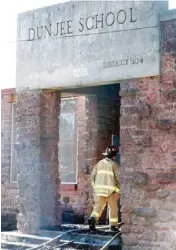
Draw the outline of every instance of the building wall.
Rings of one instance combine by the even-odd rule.
[[[123,235],[122,236],[125,250],[132,249],[138,250],[145,249],[175,249],[176,243],[176,226],[175,228],[176,214],[175,206],[176,198],[176,139],[175,127],[176,117],[176,87],[175,83],[176,77],[176,48],[175,46],[176,18],[170,19],[166,17],[161,19],[161,46],[162,50],[161,55],[161,77],[146,78],[130,80],[128,84],[121,84],[121,117],[120,121],[121,143],[121,181],[122,219],[125,224],[122,228]]]
[[[13,94],[15,94],[15,89],[10,89],[6,90],[2,90],[1,93],[1,212],[2,226],[2,230],[5,229],[14,229],[16,224],[17,203],[17,186],[16,184],[11,182],[10,178],[11,164],[11,148],[12,126],[12,104],[15,100]]]
[[[122,226],[124,250],[159,249],[175,249],[176,230],[175,225],[176,215],[175,211],[176,193],[176,143],[176,81],[176,49],[175,45],[176,19],[173,11],[171,16],[162,16],[160,24],[161,38],[161,76],[135,79],[120,83],[121,107],[120,127],[121,147],[121,187],[122,219],[126,225]],[[18,112],[18,132],[21,144],[17,147],[24,160],[18,163],[23,171],[20,177],[23,182],[22,185],[27,185],[23,179],[28,178],[27,187],[21,186],[19,194],[26,208],[20,207],[19,226],[23,231],[32,232],[36,229],[29,227],[25,230],[23,223],[30,220],[31,216],[28,210],[32,203],[34,214],[31,218],[36,218],[38,210],[44,209],[43,216],[47,217],[49,213],[52,224],[57,212],[45,209],[46,199],[37,202],[28,196],[31,188],[38,190],[38,199],[42,188],[49,181],[48,193],[55,196],[56,185],[58,188],[58,178],[56,173],[57,153],[54,149],[57,145],[58,137],[55,139],[57,123],[56,107],[59,103],[55,93],[31,92],[19,95]],[[101,153],[110,140],[109,124],[113,124],[109,110],[112,106],[108,101],[107,95],[100,95],[96,94],[82,99],[81,105],[83,114],[83,120],[80,115],[79,142],[78,164],[79,168],[77,191],[70,191],[70,195],[73,206],[80,214],[84,212],[85,216],[89,215],[92,209],[92,191],[90,187],[90,174],[94,165],[101,157]],[[42,159],[37,159],[43,162],[36,171],[40,172],[44,168],[43,176],[39,183],[35,176],[30,173],[26,176],[26,170],[32,171],[30,167],[25,161],[26,159],[35,161],[32,154],[40,146],[42,155],[51,149],[47,163]],[[4,174],[6,169],[10,168],[9,156],[2,158],[8,168],[2,167]],[[27,146],[30,152],[24,150],[26,137],[32,135]],[[35,179],[35,186],[31,187],[29,182],[31,177]],[[36,140],[35,136],[40,130],[41,139]],[[4,186],[7,175],[3,174],[2,182]],[[9,154],[9,140],[7,150],[1,151]],[[31,120],[31,113],[33,119],[30,125],[27,119]],[[36,101],[29,103],[30,98]],[[7,131],[9,137],[10,124]],[[10,111],[11,105],[6,105]],[[57,194],[63,191],[57,189]],[[48,173],[50,178],[45,179]],[[10,123],[6,121],[3,126]],[[24,119],[20,120],[23,113]],[[65,190],[62,195],[67,195]],[[31,128],[35,127],[35,132]],[[29,192],[24,193],[24,189]],[[58,204],[58,214],[60,208]],[[38,221],[36,227],[40,225]]]

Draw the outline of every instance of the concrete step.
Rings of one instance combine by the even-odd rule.
[[[27,243],[34,244],[38,245],[48,241],[49,240],[53,238],[54,237],[45,237],[33,235],[23,234],[19,233],[16,231],[12,231],[10,232],[1,232],[1,240],[8,242],[16,242]]]
[[[3,249],[6,250],[23,250],[33,247],[37,246],[36,244],[32,244],[20,242],[12,242],[12,241],[10,242],[2,240],[1,241],[1,250]]]

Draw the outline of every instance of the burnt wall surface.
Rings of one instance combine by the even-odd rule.
[[[175,249],[176,243],[176,226],[175,228],[176,214],[175,206],[176,198],[176,100],[176,53],[175,42],[176,19],[161,21],[161,46],[162,50],[161,55],[161,76],[159,77],[131,80],[125,84],[121,84],[121,113],[120,124],[121,146],[121,183],[122,219],[125,224],[122,228],[124,247],[125,250],[132,249],[138,250],[145,249]]]

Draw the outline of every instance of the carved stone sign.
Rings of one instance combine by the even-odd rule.
[[[144,60],[142,56],[138,57],[134,57],[126,58],[125,60],[125,58],[121,60],[113,61],[104,62],[104,68],[118,67],[123,66],[130,65],[134,65],[134,64],[136,65],[144,62]]]
[[[159,29],[158,16],[160,12],[167,9],[167,1],[100,1],[79,1],[77,2],[69,2],[27,12],[23,13],[18,16],[17,71],[17,89],[30,88],[28,89],[47,88],[65,88],[70,87],[94,85],[102,83],[109,83],[131,78],[159,75]]]
[[[127,23],[132,23],[137,21],[137,17],[134,18],[134,12],[133,8],[129,8],[127,9],[119,9],[117,13],[112,12],[104,13],[86,17],[81,17],[78,22],[79,26],[77,30],[76,29],[74,30],[73,24],[73,20],[62,21],[53,23],[46,24],[41,26],[29,28],[28,31],[28,40],[31,41],[36,39],[40,39],[48,37],[52,37],[67,36],[69,35],[74,36],[76,32],[78,36],[80,32],[80,35],[82,32],[86,32],[91,30],[95,30],[107,28],[108,27],[120,25],[129,22]]]

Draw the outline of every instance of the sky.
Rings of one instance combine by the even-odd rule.
[[[1,89],[10,88],[15,88],[16,82],[15,84],[16,70],[16,28],[17,30],[16,22],[16,18],[18,13],[30,10],[31,9],[41,8],[42,7],[51,5],[63,2],[66,2],[63,0],[10,0],[12,1],[7,0],[2,3],[1,2],[0,19],[0,50],[1,72],[1,76],[0,87]],[[169,0],[169,9],[173,9],[176,8],[176,0]]]

